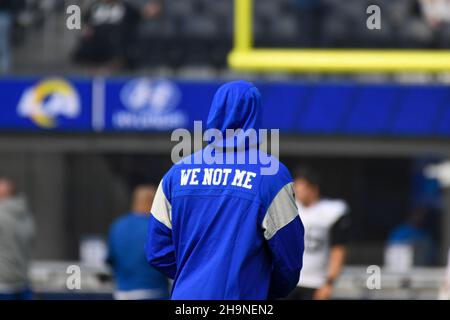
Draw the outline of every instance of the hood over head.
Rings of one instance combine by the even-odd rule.
[[[207,121],[207,129],[218,129],[225,137],[226,129],[241,129],[246,130],[251,129],[260,130],[261,96],[259,91],[252,83],[245,81],[234,81],[225,84],[219,88],[214,97],[212,103]]]

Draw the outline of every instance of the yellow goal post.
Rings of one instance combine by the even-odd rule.
[[[377,50],[355,49],[311,49],[255,48],[253,44],[253,10],[254,0],[234,0],[234,31],[233,48],[228,57],[229,66],[234,69],[244,71],[270,72],[275,71],[295,72],[350,73],[411,72],[426,72],[431,73],[450,72],[450,50],[387,50],[383,49]]]

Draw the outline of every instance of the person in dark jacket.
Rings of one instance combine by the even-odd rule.
[[[148,19],[152,19],[160,14],[161,6],[160,1],[146,1],[145,5],[139,6],[123,0],[95,0],[85,14],[83,32],[79,44],[74,53],[74,60],[76,62],[97,67],[103,67],[107,71],[113,71],[120,68],[129,66],[131,57],[130,52],[135,44],[139,24],[142,18]]]
[[[257,141],[239,139],[239,135],[232,139],[218,137],[206,148],[184,159],[173,166],[163,178],[157,190],[150,217],[146,251],[148,262],[174,280],[171,298],[175,300],[209,299],[216,300],[228,299],[232,300],[249,299],[259,300],[283,298],[294,289],[299,279],[302,262],[304,229],[296,208],[291,174],[285,166],[273,157],[272,161],[276,162],[278,171],[264,174],[262,161],[218,161],[224,164],[196,161],[208,158],[212,146],[221,160],[248,159],[259,147]],[[223,85],[217,92],[213,100],[207,123],[208,130],[225,135],[228,129],[258,130],[260,125],[261,105],[261,96],[256,86],[244,81],[237,81]],[[263,156],[263,151],[257,151],[258,156]]]
[[[0,0],[0,74],[3,74],[9,72],[11,64],[10,43],[11,34],[15,16],[18,11],[24,6],[24,0]]]

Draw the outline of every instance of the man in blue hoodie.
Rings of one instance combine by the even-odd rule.
[[[150,264],[174,280],[171,298],[177,300],[192,300],[199,299],[222,300],[276,299],[285,297],[296,287],[302,265],[304,229],[296,208],[291,175],[282,163],[277,163],[278,171],[270,175],[261,174],[263,165],[259,162],[240,161],[209,164],[196,162],[198,155],[205,156],[212,151],[205,148],[174,165],[163,178],[157,190],[151,212],[146,247],[146,256]],[[207,129],[215,129],[225,135],[227,129],[258,130],[261,111],[261,97],[259,91],[250,83],[242,81],[227,83],[218,90],[212,103],[207,123]],[[248,160],[250,153],[258,148],[258,144],[244,143],[243,149],[238,138],[231,147],[228,143],[223,148],[223,159],[229,160],[230,155],[235,159],[241,156]],[[225,143],[215,140],[216,147]]]

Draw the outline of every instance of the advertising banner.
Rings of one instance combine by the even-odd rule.
[[[221,81],[188,81],[148,78],[73,79],[51,78],[36,79],[16,78],[0,80],[0,131],[28,131],[33,130],[87,132],[169,132],[177,128],[192,129],[194,121],[202,121],[205,129],[210,104]],[[279,129],[283,133],[311,135],[407,137],[450,137],[450,86],[389,85],[333,84],[328,83],[310,84],[299,82],[255,82],[262,95],[262,128]]]

